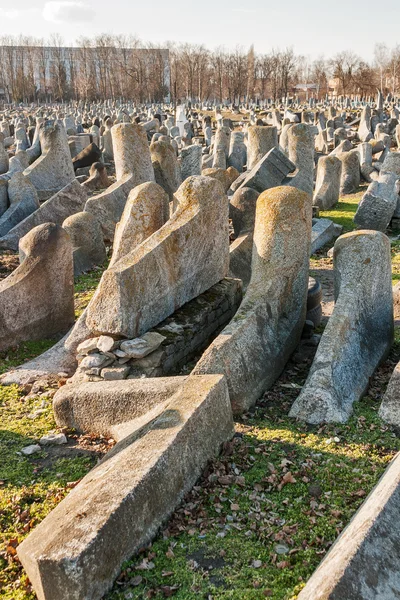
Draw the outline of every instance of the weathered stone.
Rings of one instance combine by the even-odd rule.
[[[111,183],[108,177],[106,168],[104,164],[100,162],[95,162],[91,165],[89,173],[89,178],[81,185],[89,192],[96,190],[105,189],[109,187]]]
[[[363,109],[361,117],[360,124],[358,130],[358,135],[361,142],[368,142],[373,136],[371,129],[371,109],[369,105],[366,105]]]
[[[310,254],[313,255],[316,251],[324,246],[340,235],[343,228],[339,225],[328,219],[320,218],[315,220],[313,224],[311,235],[311,245]]]
[[[0,238],[0,248],[8,248],[14,250],[18,249],[19,240],[32,229],[37,226],[49,222],[61,225],[67,217],[83,210],[87,198],[87,194],[80,184],[74,180],[41,205],[40,207],[11,229],[4,237]]]
[[[102,156],[102,152],[96,143],[92,143],[87,146],[76,156],[72,160],[74,170],[80,169],[85,167],[89,167],[93,164],[101,160]]]
[[[77,276],[86,271],[92,270],[94,266],[103,264],[106,260],[107,256],[102,233],[99,223],[90,213],[84,212],[79,212],[65,219],[62,225],[70,237],[73,248],[74,275]]]
[[[24,170],[24,175],[27,176],[38,192],[40,199],[46,199],[55,194],[69,184],[74,181],[75,175],[69,150],[66,132],[63,124],[46,121],[40,125],[40,131],[39,135],[42,154],[31,166]]]
[[[106,456],[33,531],[17,550],[20,559],[40,600],[100,599],[111,586],[120,569],[122,563],[141,547],[149,542],[161,524],[173,511],[194,484],[209,460],[217,454],[222,443],[230,439],[234,431],[227,387],[223,377],[184,377],[172,386],[171,378],[163,379],[99,383],[94,394],[86,391],[86,397],[91,398],[84,410],[90,431],[95,432],[103,421],[102,430],[120,441]],[[60,405],[64,404],[64,412],[79,426],[81,412],[76,395],[55,400],[56,414],[60,414]],[[146,393],[149,384],[159,390],[165,390],[163,394]],[[98,388],[105,401],[99,402],[96,397]],[[132,422],[123,428],[121,422],[128,419]],[[110,418],[105,423],[103,407]],[[81,396],[86,388],[80,385]],[[124,388],[131,393],[123,395]],[[108,396],[103,392],[109,387]]]
[[[353,150],[353,151],[336,154],[342,164],[340,187],[340,194],[349,194],[354,193],[360,184],[360,161],[358,152]]]
[[[169,196],[171,202],[175,193],[182,181],[180,167],[173,147],[168,142],[157,141],[150,145],[151,158],[153,166],[156,182],[166,191]]]
[[[113,252],[110,265],[112,265],[125,256],[165,224],[169,217],[169,199],[167,193],[157,184],[153,182],[149,182],[137,186],[130,192],[120,222],[117,224],[113,248]]]
[[[307,380],[299,396],[293,404],[290,415],[311,423],[332,422],[345,422],[351,414],[354,402],[360,399],[368,385],[369,379],[380,362],[390,350],[393,338],[393,304],[391,276],[390,242],[383,233],[371,231],[362,231],[343,235],[337,241],[334,249],[335,307],[322,336],[319,346]]]
[[[9,167],[9,157],[7,151],[5,150],[4,143],[4,136],[1,132],[0,135],[0,174],[6,173],[8,171]]]
[[[97,343],[100,338],[98,337],[94,337],[96,338],[91,338],[86,340],[78,345],[77,350],[78,355],[86,355],[94,351],[96,351],[97,347]]]
[[[131,358],[138,359],[143,358],[156,350],[166,338],[163,336],[155,332],[148,332],[143,335],[135,339],[123,341],[120,346],[121,350],[128,356]]]
[[[266,190],[280,185],[287,175],[295,171],[296,167],[294,163],[290,161],[282,151],[275,147],[257,163],[251,171],[247,173],[243,179],[241,186],[245,187],[249,187],[254,189],[261,193]]]
[[[177,191],[178,208],[167,223],[124,257],[119,260],[106,270],[88,308],[87,324],[93,332],[121,335],[130,338],[138,337],[172,313],[179,307],[201,293],[226,276],[228,270],[229,250],[228,227],[228,201],[220,183],[210,177],[189,177]]]
[[[24,447],[21,451],[23,455],[29,456],[39,452],[43,450],[42,449],[40,445],[36,444],[31,444],[31,445]]]
[[[392,374],[384,396],[379,411],[379,415],[383,421],[396,427],[400,427],[400,363],[398,363],[395,368]]]
[[[230,217],[231,217],[234,230],[236,236],[243,232],[253,231],[254,227],[257,201],[260,193],[252,188],[242,187],[235,192],[230,202]]]
[[[288,133],[289,129],[296,123],[288,123],[283,126],[281,133],[279,137],[279,145],[282,150],[285,154],[288,154],[289,150],[289,144]]]
[[[114,160],[114,155],[111,129],[113,124],[111,119],[107,119],[105,125],[105,130],[102,137],[102,147],[104,160],[107,162],[113,160]]]
[[[313,197],[313,204],[323,210],[328,210],[336,204],[339,199],[341,175],[342,163],[336,156],[322,156],[318,162],[314,199]]]
[[[130,191],[136,186],[146,182],[155,180],[146,134],[142,127],[134,123],[120,123],[112,127],[112,135],[117,181],[104,192],[89,199],[85,207],[85,212],[90,212],[99,222],[102,228],[105,239],[113,241],[115,228],[121,217]]]
[[[35,228],[20,241],[20,252],[23,262],[15,271],[0,283],[0,351],[4,351],[20,342],[25,341],[51,338],[54,334],[66,331],[74,321],[72,247],[67,233],[55,224],[47,223]]]
[[[61,445],[66,444],[68,440],[64,433],[50,433],[40,438],[40,445],[42,446],[57,445]]]
[[[295,165],[297,170],[293,175],[288,177],[285,184],[302,190],[311,195],[313,194],[314,168],[314,131],[312,126],[302,123],[292,126],[288,131],[288,144],[289,150],[288,155],[291,162]]]
[[[191,145],[187,147],[182,149],[181,154],[181,165],[180,163],[182,182],[190,176],[201,175],[202,163],[202,147],[199,145]]]
[[[216,169],[225,170],[227,167],[227,159],[225,151],[223,148],[216,149],[213,155],[212,168]]]
[[[220,182],[223,187],[225,192],[227,192],[231,186],[232,180],[227,170],[222,168],[206,168],[208,169],[203,169],[202,174],[203,176],[210,177]]]
[[[378,180],[371,183],[363,196],[356,213],[354,217],[354,221],[358,228],[372,229],[385,232],[390,221],[396,210],[399,198],[396,188],[396,183],[400,176],[400,153],[390,153],[385,160],[380,170]]]
[[[339,537],[299,595],[297,600],[395,600],[398,596],[399,582],[398,566],[400,558],[399,533],[400,505],[400,456],[396,457],[387,469],[384,475]]]
[[[99,351],[104,353],[112,351],[116,345],[115,339],[110,336],[107,336],[103,335],[98,338],[97,343],[97,348]]]
[[[304,192],[290,187],[280,187],[264,192],[257,200],[251,280],[244,299],[233,319],[206,351],[194,369],[194,374],[217,373],[226,374],[233,411],[239,413],[245,411],[258,400],[262,393],[274,383],[300,339],[305,318],[308,283],[308,271],[312,213],[311,197]]]
[[[377,173],[372,165],[372,147],[370,143],[365,142],[358,145],[357,148],[360,158],[360,169],[361,175],[366,182],[370,183],[372,180],[371,175]]]
[[[126,379],[130,371],[130,367],[108,367],[101,370],[101,375],[105,381],[115,381],[122,380]]]
[[[214,147],[214,154],[216,154],[221,150],[224,154],[226,160],[229,154],[230,138],[231,133],[229,127],[222,126],[217,129],[215,134]]]
[[[278,137],[277,128],[274,126],[250,126],[247,131],[248,136],[247,155],[247,168],[249,171],[273,148],[278,146]]]
[[[239,174],[243,172],[243,169],[246,164],[247,160],[247,150],[246,146],[244,142],[244,133],[240,131],[234,131],[231,135],[230,145],[228,158],[227,163],[227,167],[232,166],[237,170]]]
[[[8,194],[10,206],[0,219],[0,237],[4,236],[14,227],[39,208],[39,199],[35,187],[30,183],[29,178],[23,176],[21,172],[18,172],[13,175],[8,184]]]

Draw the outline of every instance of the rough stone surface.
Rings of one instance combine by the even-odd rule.
[[[385,232],[390,221],[396,210],[399,199],[396,187],[396,183],[400,178],[400,153],[391,153],[385,160],[380,170],[378,179],[370,184],[361,201],[354,217],[354,221],[358,228],[372,229]]]
[[[277,128],[274,126],[258,126],[254,125],[249,127],[247,131],[248,136],[247,153],[247,168],[249,171],[273,148],[278,146],[278,137]]]
[[[131,427],[126,430],[123,439],[107,455],[34,530],[18,548],[18,555],[33,585],[39,600],[74,600],[78,599],[99,600],[111,586],[120,569],[122,563],[141,547],[149,542],[161,524],[172,512],[197,479],[209,460],[217,454],[222,443],[230,439],[234,432],[227,388],[224,378],[217,376],[184,378],[176,393],[154,407],[154,394],[142,392],[148,382],[134,381],[138,392],[127,395],[129,406],[123,418],[132,418]],[[112,392],[106,400],[107,411],[112,413],[112,406],[117,419],[124,402],[120,391],[123,386],[132,386],[131,381],[108,382],[111,387],[117,386],[118,393]],[[91,414],[90,431],[95,430],[97,409],[95,400],[84,408],[87,415]],[[156,384],[160,390],[164,385],[171,386],[171,381],[158,378]],[[138,403],[142,404],[145,416],[136,420]],[[109,422],[108,433],[115,430]],[[99,384],[103,389],[108,383]],[[151,401],[154,408],[149,411]]]
[[[174,193],[175,193],[182,181],[180,167],[174,149],[169,142],[161,141],[156,141],[150,145],[151,158],[156,181],[168,194],[170,201],[172,201]]]
[[[247,161],[247,150],[246,146],[244,142],[244,133],[240,131],[234,131],[231,135],[229,154],[227,162],[227,167],[231,166],[235,168],[239,172],[237,173],[242,173]]]
[[[337,240],[334,249],[335,307],[323,334],[307,380],[300,394],[294,403],[289,415],[311,423],[332,422],[345,422],[351,414],[354,402],[360,399],[368,385],[369,379],[380,362],[389,351],[393,340],[393,302],[391,272],[390,241],[383,233],[371,231],[362,231],[343,235]]]
[[[107,257],[101,228],[97,220],[90,213],[84,212],[79,212],[67,218],[62,225],[67,232],[71,240],[73,248],[74,275],[77,276],[86,271],[90,270],[97,265],[101,265],[105,262]]]
[[[199,176],[189,178],[182,184],[177,193],[178,207],[169,221],[126,256],[117,261],[105,271],[97,290],[88,307],[88,326],[94,332],[116,334],[131,338],[139,336],[171,314],[178,308],[207,289],[227,275],[229,258],[228,201],[220,183],[211,178]]]
[[[230,245],[230,254],[229,271],[232,276],[242,279],[244,289],[246,289],[250,281],[253,244],[253,237],[256,209],[256,205],[259,193],[252,188],[241,188],[234,193],[230,203],[230,214],[236,238]]]
[[[213,373],[226,374],[233,411],[239,413],[245,411],[258,400],[262,393],[272,385],[281,372],[300,339],[305,317],[308,286],[308,273],[312,212],[311,196],[292,187],[279,187],[265,192],[258,198],[257,205],[251,280],[242,303],[233,319],[206,351],[194,369],[194,374]]]
[[[241,185],[243,187],[249,187],[254,189],[261,193],[266,190],[280,185],[287,175],[295,171],[296,167],[294,163],[279,149],[275,147],[262,158],[243,178]]]
[[[111,184],[107,174],[107,170],[105,165],[100,162],[94,162],[91,166],[89,172],[89,178],[83,182],[82,186],[89,192],[96,190],[107,189]]]
[[[125,256],[165,224],[169,217],[169,199],[167,193],[157,183],[151,182],[138,185],[130,192],[120,221],[117,225],[114,239],[113,252],[110,264],[112,265]]]
[[[135,123],[119,123],[111,128],[117,182],[102,193],[89,199],[86,204],[85,212],[91,212],[101,225],[105,239],[112,241],[114,237],[115,228],[121,217],[130,191],[136,186],[149,181],[155,181],[154,173],[146,134],[143,128]]]
[[[24,171],[24,175],[29,177],[31,182],[39,192],[40,199],[46,199],[74,181],[75,176],[70,153],[68,145],[67,136],[64,126],[58,122],[46,121],[40,125],[39,134],[42,153],[40,157],[29,167]],[[45,196],[40,196],[42,192]]]
[[[371,129],[371,107],[368,105],[363,108],[363,109],[359,126],[358,131],[358,135],[361,142],[368,142],[373,136]]]
[[[314,164],[314,138],[315,136],[313,127],[305,123],[301,123],[295,125],[288,130],[288,146],[289,150],[288,155],[290,160],[296,167],[297,171],[284,182],[288,185],[300,189],[311,195],[313,194]]]
[[[338,202],[339,198],[342,163],[336,156],[321,156],[318,162],[315,192],[313,200],[313,204],[323,210],[328,210]]]
[[[10,275],[0,283],[0,351],[4,351],[20,342],[25,341],[51,338],[54,334],[66,331],[74,321],[72,246],[67,233],[60,227],[51,223],[46,223],[35,228],[20,241],[20,252],[23,258],[22,264]]]
[[[379,410],[379,415],[383,421],[397,427],[400,427],[400,363],[398,363],[393,372],[388,385]]]
[[[18,172],[13,175],[8,184],[8,194],[10,206],[0,219],[0,237],[4,236],[14,227],[39,208],[39,199],[35,187],[30,183],[29,178],[23,176],[21,172]]]
[[[341,226],[328,219],[321,218],[316,220],[313,224],[311,236],[311,248],[310,253],[311,255],[341,234],[342,228]]]
[[[87,194],[80,184],[74,180],[41,205],[38,209],[23,220],[10,230],[5,236],[0,239],[0,248],[6,248],[14,250],[18,249],[19,240],[33,228],[42,224],[51,222],[61,226],[67,217],[83,210],[87,198]]]
[[[182,181],[186,180],[188,177],[192,176],[201,175],[202,165],[202,146],[195,144],[182,149],[181,154],[181,165],[180,163]]]
[[[399,596],[399,575],[398,566],[400,558],[399,530],[400,512],[400,456],[396,457],[390,465],[376,487],[372,491],[361,507],[337,540],[298,597],[299,600],[396,600]]]
[[[342,164],[342,168],[340,186],[340,193],[341,195],[354,193],[360,184],[360,159],[357,151],[348,151],[350,152],[338,153],[337,156]]]

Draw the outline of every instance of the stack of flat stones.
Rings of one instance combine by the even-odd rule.
[[[109,380],[119,380],[127,378],[130,373],[132,363],[144,358],[157,350],[166,338],[155,332],[149,332],[140,337],[130,340],[115,340],[112,336],[104,335],[86,340],[79,345],[77,350],[78,354],[77,356],[79,367],[73,379],[81,378],[92,381]]]
[[[205,292],[189,302],[148,332],[134,339],[116,339],[110,335],[103,335],[85,340],[77,348],[78,369],[69,382],[74,383],[93,381],[131,379],[143,377],[158,377],[177,372],[195,356],[204,350],[233,317],[242,301],[242,280],[231,278],[225,278]]]

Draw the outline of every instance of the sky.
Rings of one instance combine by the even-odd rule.
[[[342,50],[351,50],[366,60],[372,60],[374,44],[384,42],[391,48],[400,42],[398,22],[399,0],[386,0],[383,7],[377,11],[376,0],[336,0],[335,4],[310,0],[291,0],[270,2],[263,0],[217,0],[213,2],[195,3],[191,0],[149,0],[151,2],[131,0],[0,0],[0,35],[27,35],[46,38],[55,33],[61,34],[66,45],[73,45],[79,36],[93,36],[102,33],[135,35],[142,40],[161,44],[167,41],[202,44],[212,49],[221,45],[228,49],[240,46],[246,49],[253,43],[256,53],[268,53],[272,48],[279,49],[292,47],[295,52],[312,59],[323,56],[329,57]]]

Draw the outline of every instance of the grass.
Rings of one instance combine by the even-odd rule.
[[[93,457],[77,455],[70,451],[71,457],[67,458],[54,453],[54,449],[49,448],[29,457],[21,454],[22,448],[38,442],[42,436],[56,428],[51,407],[51,393],[44,391],[36,396],[26,395],[16,386],[0,386],[0,412],[1,416],[0,441],[0,598],[10,600],[30,600],[36,597],[31,591],[29,583],[15,554],[15,547],[57,504],[68,492],[72,485],[95,465]]]
[[[342,196],[337,204],[330,211],[320,211],[320,217],[327,218],[333,220],[334,222],[343,226],[343,234],[354,230],[355,226],[353,220],[355,214],[359,203],[367,188],[363,187],[358,189],[356,193]]]

